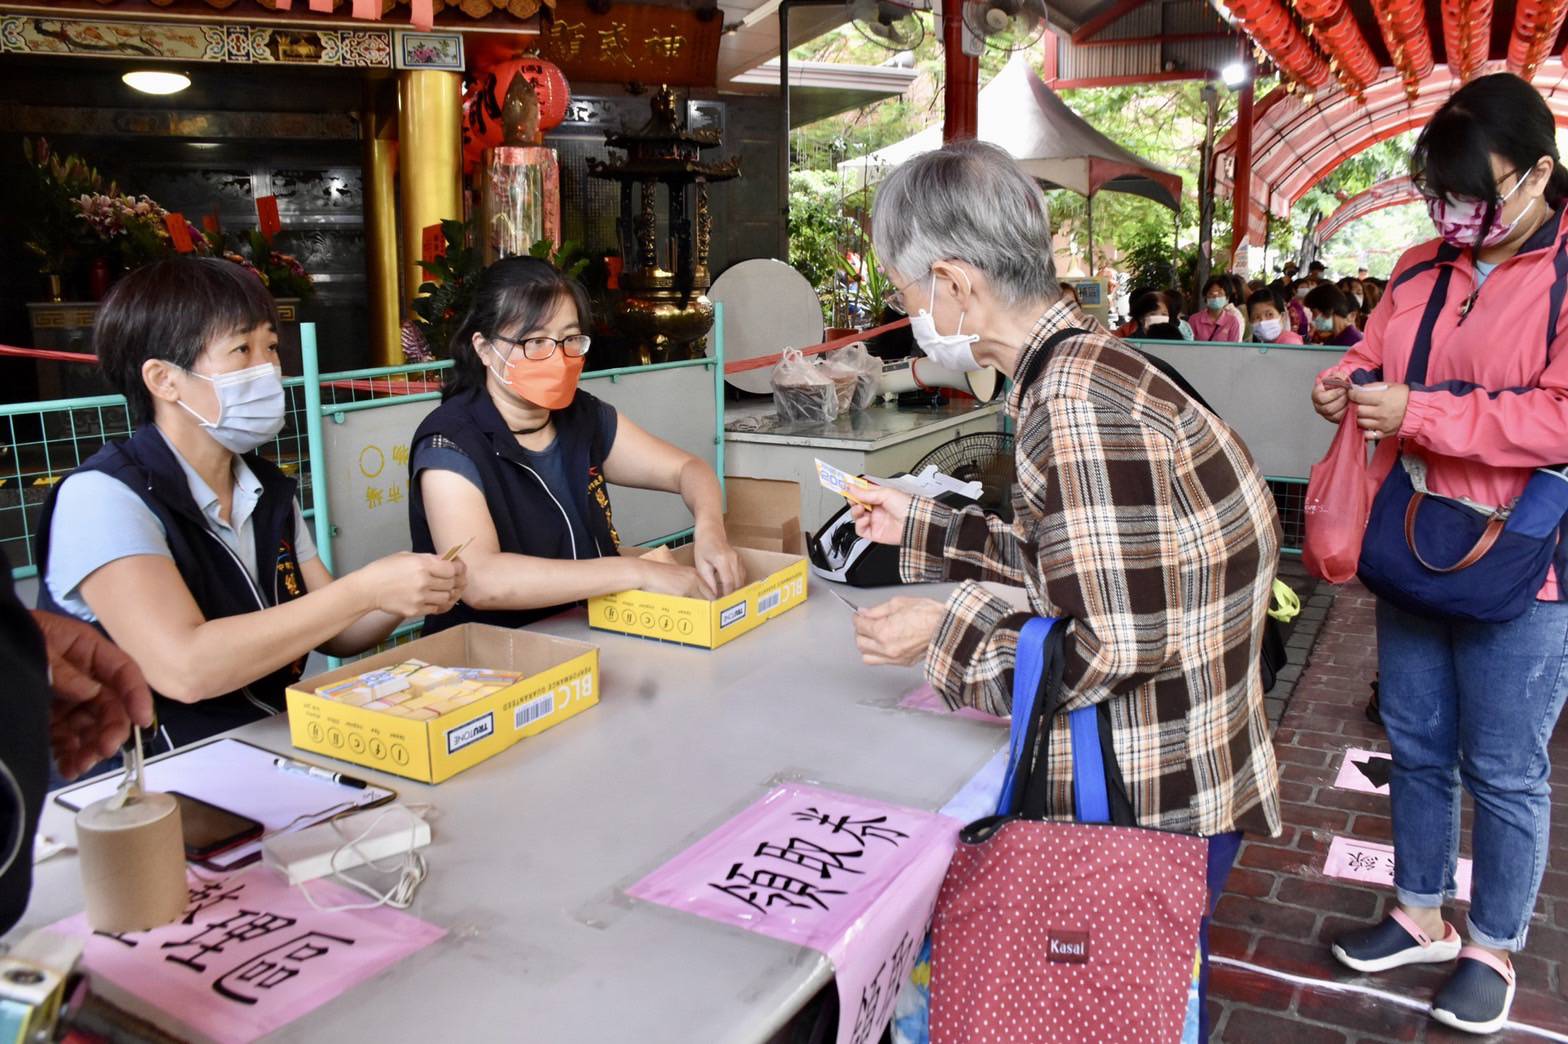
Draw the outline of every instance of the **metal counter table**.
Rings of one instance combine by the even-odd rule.
[[[829,422],[780,422],[769,399],[727,407],[725,415],[725,472],[730,475],[791,480],[800,483],[802,494],[802,525],[809,535],[844,505],[843,499],[819,486],[813,459],[818,457],[853,474],[885,476],[909,470],[932,450],[965,434],[999,431],[1001,404],[949,403],[941,407],[905,408],[880,403]]]
[[[927,809],[939,809],[1007,739],[995,725],[892,707],[921,680],[918,670],[864,667],[855,651],[848,611],[814,577],[807,603],[716,652],[589,631],[582,611],[545,621],[538,630],[593,641],[601,647],[601,704],[435,787],[350,769],[398,790],[402,801],[435,804],[429,877],[409,912],[447,929],[448,936],[281,1030],[271,1040],[522,1040],[558,1044],[620,1042],[765,1042],[831,978],[829,962],[815,952],[624,897],[620,891],[761,795],[774,776],[797,775],[838,789]],[[82,909],[76,859],[66,854],[37,866],[33,900],[13,939]],[[274,718],[234,733],[276,751],[289,751],[286,722]],[[69,814],[51,801],[41,826],[50,836],[72,838]],[[893,592],[860,591],[857,600],[871,604]],[[146,1010],[106,988],[104,994],[145,1015]],[[940,594],[946,586],[901,590]]]

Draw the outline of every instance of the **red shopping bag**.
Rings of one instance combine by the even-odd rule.
[[[932,927],[930,1044],[1173,1044],[1181,1040],[1206,894],[1207,843],[1201,838],[1113,823],[1131,822],[1131,811],[1119,789],[1107,786],[1107,761],[1096,707],[1083,708],[1069,715],[1077,822],[1044,821],[1050,782],[1045,741],[1061,702],[1061,626],[1040,642],[1035,618],[1020,634],[1015,672],[1010,764],[999,806],[1008,812],[966,826],[939,894]]]
[[[1309,572],[1323,580],[1336,584],[1346,583],[1356,575],[1363,538],[1376,485],[1368,466],[1366,438],[1358,426],[1355,407],[1348,407],[1339,429],[1325,457],[1311,468],[1304,506],[1305,530],[1302,559]]]

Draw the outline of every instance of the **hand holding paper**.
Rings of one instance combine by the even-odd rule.
[[[886,486],[872,486],[858,493],[859,499],[851,503],[851,512],[857,535],[875,542],[895,546],[901,545],[913,496]]]

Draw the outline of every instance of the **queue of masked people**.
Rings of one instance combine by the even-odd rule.
[[[1364,268],[1333,283],[1326,276],[1323,262],[1313,261],[1306,276],[1298,277],[1298,265],[1288,261],[1274,281],[1246,280],[1236,273],[1215,273],[1204,282],[1196,307],[1189,307],[1186,293],[1177,288],[1146,288],[1131,292],[1128,319],[1114,330],[1119,337],[1136,339],[1291,345],[1314,344],[1349,347],[1359,342],[1385,287],[1385,281],[1371,277]]]

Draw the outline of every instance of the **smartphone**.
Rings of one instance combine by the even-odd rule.
[[[234,847],[260,838],[264,829],[262,823],[177,791],[168,791],[177,802],[180,810],[185,853],[188,860],[204,860]]]

